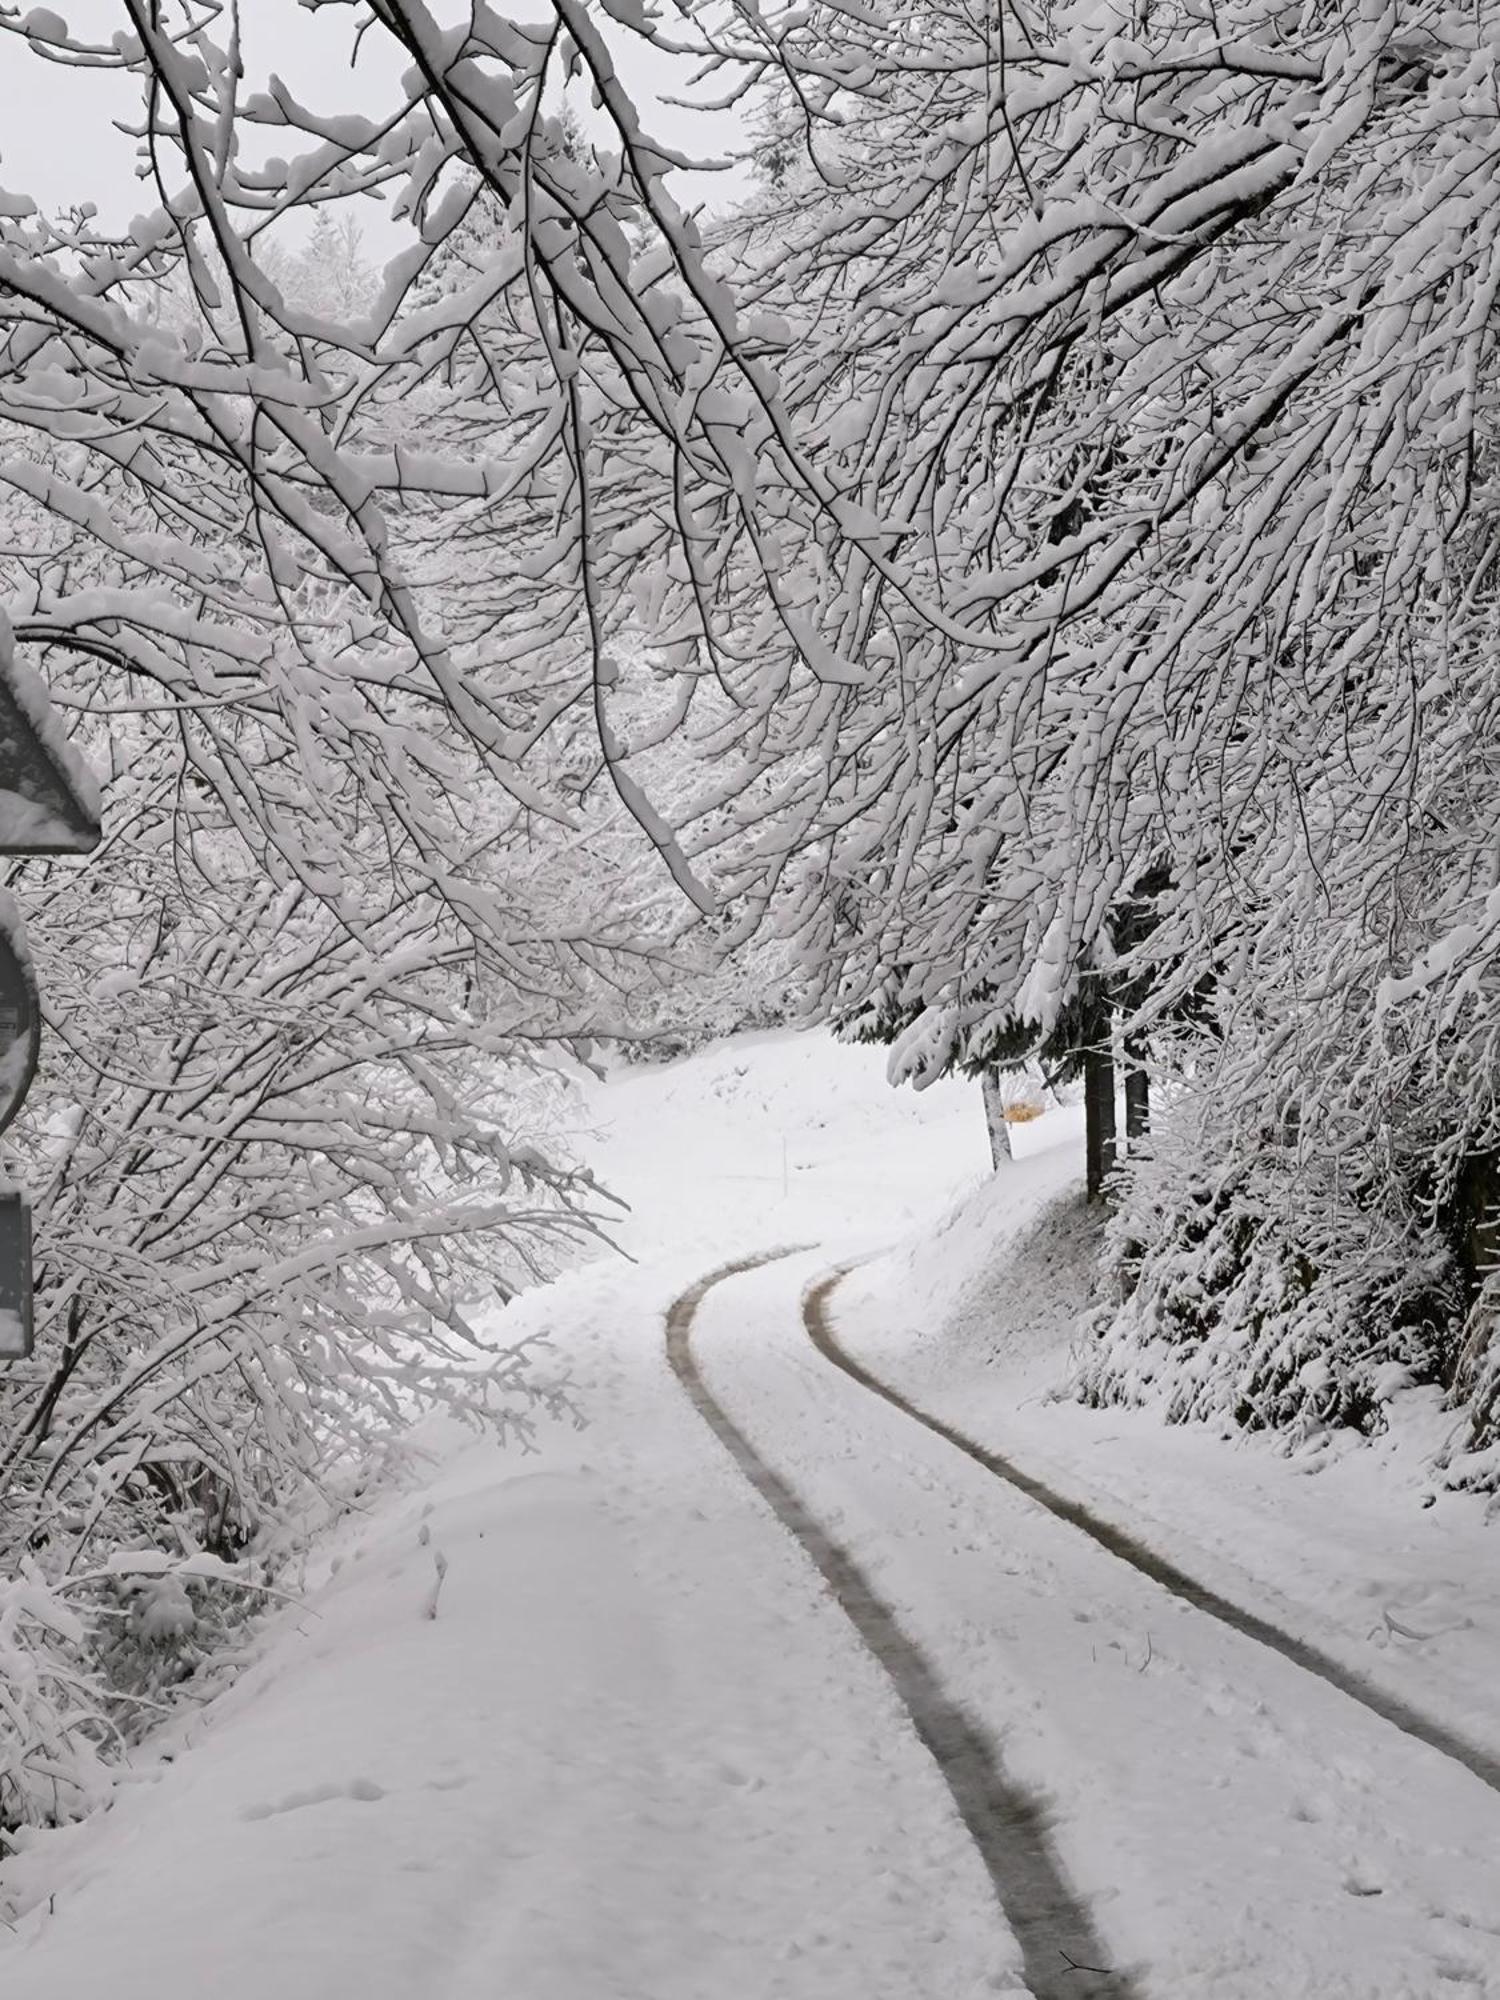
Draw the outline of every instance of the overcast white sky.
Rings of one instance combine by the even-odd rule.
[[[117,73],[59,67],[38,56],[15,36],[0,36],[0,189],[30,195],[44,210],[91,199],[107,223],[120,224],[155,205],[154,193],[137,178],[136,142],[116,128],[139,117],[139,98],[132,80]],[[404,64],[378,30],[366,34],[357,71],[351,67],[353,10],[337,7],[310,12],[292,0],[247,0],[241,11],[246,69],[256,84],[274,68],[299,98],[322,111],[372,110],[388,99]],[[744,139],[739,119],[721,114],[695,115],[652,102],[647,123],[665,141],[699,157],[723,156]],[[687,80],[654,51],[618,33],[620,73],[639,97],[650,102],[660,90],[682,93]],[[129,24],[119,0],[64,0],[55,7],[76,34],[104,43]],[[721,209],[749,188],[747,171],[727,176],[693,177],[678,196]],[[368,249],[376,260],[392,252],[404,239],[377,204],[365,201],[357,207]],[[521,4],[514,13],[536,19],[537,6]]]

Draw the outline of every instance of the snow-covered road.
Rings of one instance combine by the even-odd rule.
[[[806,1297],[838,1264],[911,1228],[921,1186],[939,1203],[983,1175],[982,1130],[962,1100],[866,1100],[844,1070],[819,1096],[805,1046],[781,1042],[622,1085],[616,1176],[641,1201],[630,1149],[672,1175],[673,1203],[635,1221],[638,1265],[596,1264],[521,1302],[514,1320],[551,1328],[590,1390],[596,1421],[525,1461],[481,1445],[450,1454],[432,1484],[345,1525],[306,1601],[277,1620],[233,1690],[167,1735],[102,1821],[37,1841],[0,1872],[0,1990],[7,2000],[154,2000],[161,1992],[230,2000],[683,2000],[1267,2000],[1500,2000],[1500,1796],[1463,1765],[1143,1575],[836,1366],[809,1338]],[[887,1377],[898,1356],[867,1266],[825,1300],[837,1340]],[[1249,1547],[1231,1588],[1216,1553],[1205,1581],[1331,1643],[1301,1574],[1283,1563],[1273,1593]],[[1074,1172],[1067,1152],[1041,1152],[1001,1184],[1018,1297],[1027,1283],[1014,1233]],[[1030,1415],[1027,1442],[1052,1482],[1086,1499],[1061,1416]],[[1425,1692],[1440,1718],[1457,1702],[1481,1747],[1500,1733],[1434,1651]],[[1219,1543],[1196,1522],[1165,1519],[1150,1538],[1191,1571]],[[1204,1524],[1247,1520],[1175,1461],[1162,1495],[1194,1492]],[[1438,1581],[1443,1550],[1466,1550],[1467,1515],[1417,1514]],[[994,1411],[966,1407],[951,1371],[943,1417],[989,1440]],[[1343,1522],[1338,1561],[1375,1536],[1375,1512]],[[746,1137],[743,1092],[754,1087],[767,1115]],[[903,1387],[928,1367],[908,1339]]]
[[[435,1485],[347,1538],[338,1568],[166,1765],[150,1767],[103,1822],[41,1843],[4,1874],[23,1906],[0,1938],[0,1988],[9,2000],[139,2000],[210,1992],[226,2000],[430,2000],[709,2000],[911,2000],[937,1978],[946,2000],[1022,1994],[1016,1949],[991,1899],[984,1870],[885,1674],[669,1376],[663,1312],[677,1284],[613,1271],[568,1285],[575,1306],[620,1343],[608,1384],[610,1420],[576,1438],[552,1437],[533,1471],[489,1449],[468,1450]],[[423,1616],[439,1551],[448,1563],[436,1619]]]
[[[1094,1915],[1111,1965],[1133,1969],[1137,1990],[1158,1999],[1345,1996],[1350,2000],[1429,2000],[1450,1991],[1500,1992],[1496,1863],[1500,1853],[1500,1797],[1471,1773],[1263,1646],[1183,1603],[831,1368],[808,1342],[798,1295],[820,1264],[778,1263],[728,1281],[704,1300],[699,1341],[706,1378],[740,1430],[895,1606],[904,1631],[939,1668],[947,1690],[998,1747],[1007,1775],[1049,1803],[1053,1844],[1079,1899]]]
[[[994,1894],[1020,1949],[1025,1990],[1037,2000],[1061,2000],[1062,1995],[1111,1995],[1123,2000],[1135,1989],[1129,1975],[1105,1966],[1090,1914],[1074,1893],[1054,1854],[1042,1797],[1007,1776],[991,1735],[948,1695],[944,1669],[907,1632],[901,1613],[872,1582],[869,1573],[801,1498],[798,1484],[778,1474],[708,1385],[694,1353],[692,1335],[699,1310],[713,1289],[781,1259],[780,1255],[743,1262],[711,1275],[676,1300],[667,1318],[668,1356],[680,1384],[739,1469],[815,1568],[831,1596],[892,1682],[914,1733],[944,1778],[951,1800],[985,1867]]]

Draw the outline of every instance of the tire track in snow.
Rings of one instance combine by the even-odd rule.
[[[852,1379],[946,1441],[993,1476],[999,1478],[1182,1601],[1253,1640],[1339,1691],[1389,1724],[1459,1764],[1491,1789],[1500,1792],[1500,1758],[1386,1691],[1318,1647],[1282,1629],[1203,1584],[1124,1529],[1063,1494],[1000,1453],[991,1450],[929,1412],[869,1370],[840,1344],[830,1325],[826,1302],[851,1267],[846,1265],[810,1286],[803,1299],[803,1320],[812,1343],[825,1358]]]
[[[1141,2000],[1129,1974],[1109,1970],[1089,1913],[1072,1890],[1053,1851],[1044,1804],[1005,1774],[994,1745],[978,1724],[944,1691],[938,1671],[853,1559],[812,1515],[794,1490],[769,1467],[709,1390],[692,1351],[691,1336],[697,1309],[710,1291],[728,1279],[798,1252],[789,1248],[742,1260],[714,1270],[678,1298],[666,1314],[666,1345],[669,1364],[688,1397],[743,1474],[805,1553],[864,1644],[887,1674],[923,1746],[934,1760],[989,1875],[997,1899],[1021,1949],[1025,1981],[1035,2000]]]

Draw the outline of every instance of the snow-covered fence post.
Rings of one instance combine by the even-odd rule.
[[[0,854],[18,856],[89,852],[100,838],[97,798],[92,776],[68,743],[55,718],[42,678],[16,662],[9,620],[0,609]],[[0,1133],[12,1122],[36,1073],[40,1036],[40,1008],[20,911],[12,896],[0,896]],[[27,1357],[32,1345],[31,1233],[29,1208],[18,1190],[0,1190],[0,1362]]]

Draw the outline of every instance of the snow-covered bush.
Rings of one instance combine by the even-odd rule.
[[[14,1569],[0,1573],[0,1838],[17,1827],[53,1823],[87,1810],[106,1796],[110,1785],[108,1754],[120,1734],[107,1715],[107,1693],[93,1657],[89,1623],[43,1577],[35,1560],[22,1559]]]
[[[1459,820],[1450,807],[1442,825],[1445,865],[1430,871],[1424,886],[1427,914],[1418,943],[1378,985],[1374,1008],[1393,1146],[1404,1156],[1429,1231],[1447,1252],[1458,1277],[1458,1339],[1450,1373],[1450,1402],[1468,1421],[1450,1454],[1447,1474],[1454,1484],[1500,1491],[1500,885],[1500,862],[1473,838],[1476,811],[1493,828],[1500,801],[1492,734],[1475,737],[1461,774],[1453,774],[1469,812]],[[1488,675],[1492,688],[1500,679],[1499,664]],[[1466,827],[1470,839],[1454,840],[1459,826]]]
[[[1078,1392],[1089,1402],[1154,1401],[1171,1421],[1222,1420],[1299,1435],[1328,1424],[1380,1429],[1383,1405],[1396,1387],[1451,1379],[1461,1304],[1457,1271],[1443,1242],[1383,1174],[1373,1153],[1325,1153],[1315,1132],[1245,1128],[1213,1084],[1183,1087],[1171,1098],[1149,1147],[1136,1147],[1104,1236],[1109,1301],[1091,1312]]]
[[[480,1333],[476,1314],[561,1266],[601,1205],[590,1182],[547,1142],[565,1085],[540,1036],[540,998],[508,992],[484,954],[392,859],[386,831],[360,809],[347,763],[325,760],[320,790],[281,790],[274,843],[251,838],[228,804],[229,772],[276,768],[270,706],[242,703],[228,728],[199,734],[172,708],[104,720],[84,731],[106,789],[105,843],[88,861],[12,863],[47,1015],[46,1058],[3,1159],[34,1205],[36,1353],[0,1371],[0,1792],[0,1824],[66,1813],[96,1797],[96,1766],[224,1643],[274,1570],[286,1525],[421,1410],[440,1406],[501,1430],[527,1427],[566,1398],[544,1366]],[[109,688],[88,663],[57,663],[54,687],[107,717]],[[197,1571],[150,1569],[163,1556]]]
[[[1299,797],[1317,848],[1300,866],[1293,813],[1269,821],[1261,862],[1268,888],[1241,916],[1238,944],[1201,1019],[1156,1039],[1160,1065],[1169,1078],[1150,1147],[1135,1149],[1122,1174],[1108,1240],[1115,1299],[1098,1313],[1082,1390],[1095,1401],[1152,1394],[1173,1418],[1210,1417],[1296,1430],[1323,1422],[1375,1427],[1393,1385],[1437,1382],[1465,1423],[1447,1471],[1455,1484],[1500,1487],[1500,1349],[1496,1335],[1500,1194],[1500,894],[1480,830],[1500,813],[1493,731],[1500,652],[1475,657],[1457,687],[1438,686],[1427,745],[1390,812],[1355,811],[1348,765],[1333,747],[1304,773]],[[1256,877],[1248,854],[1238,892],[1248,902]]]

